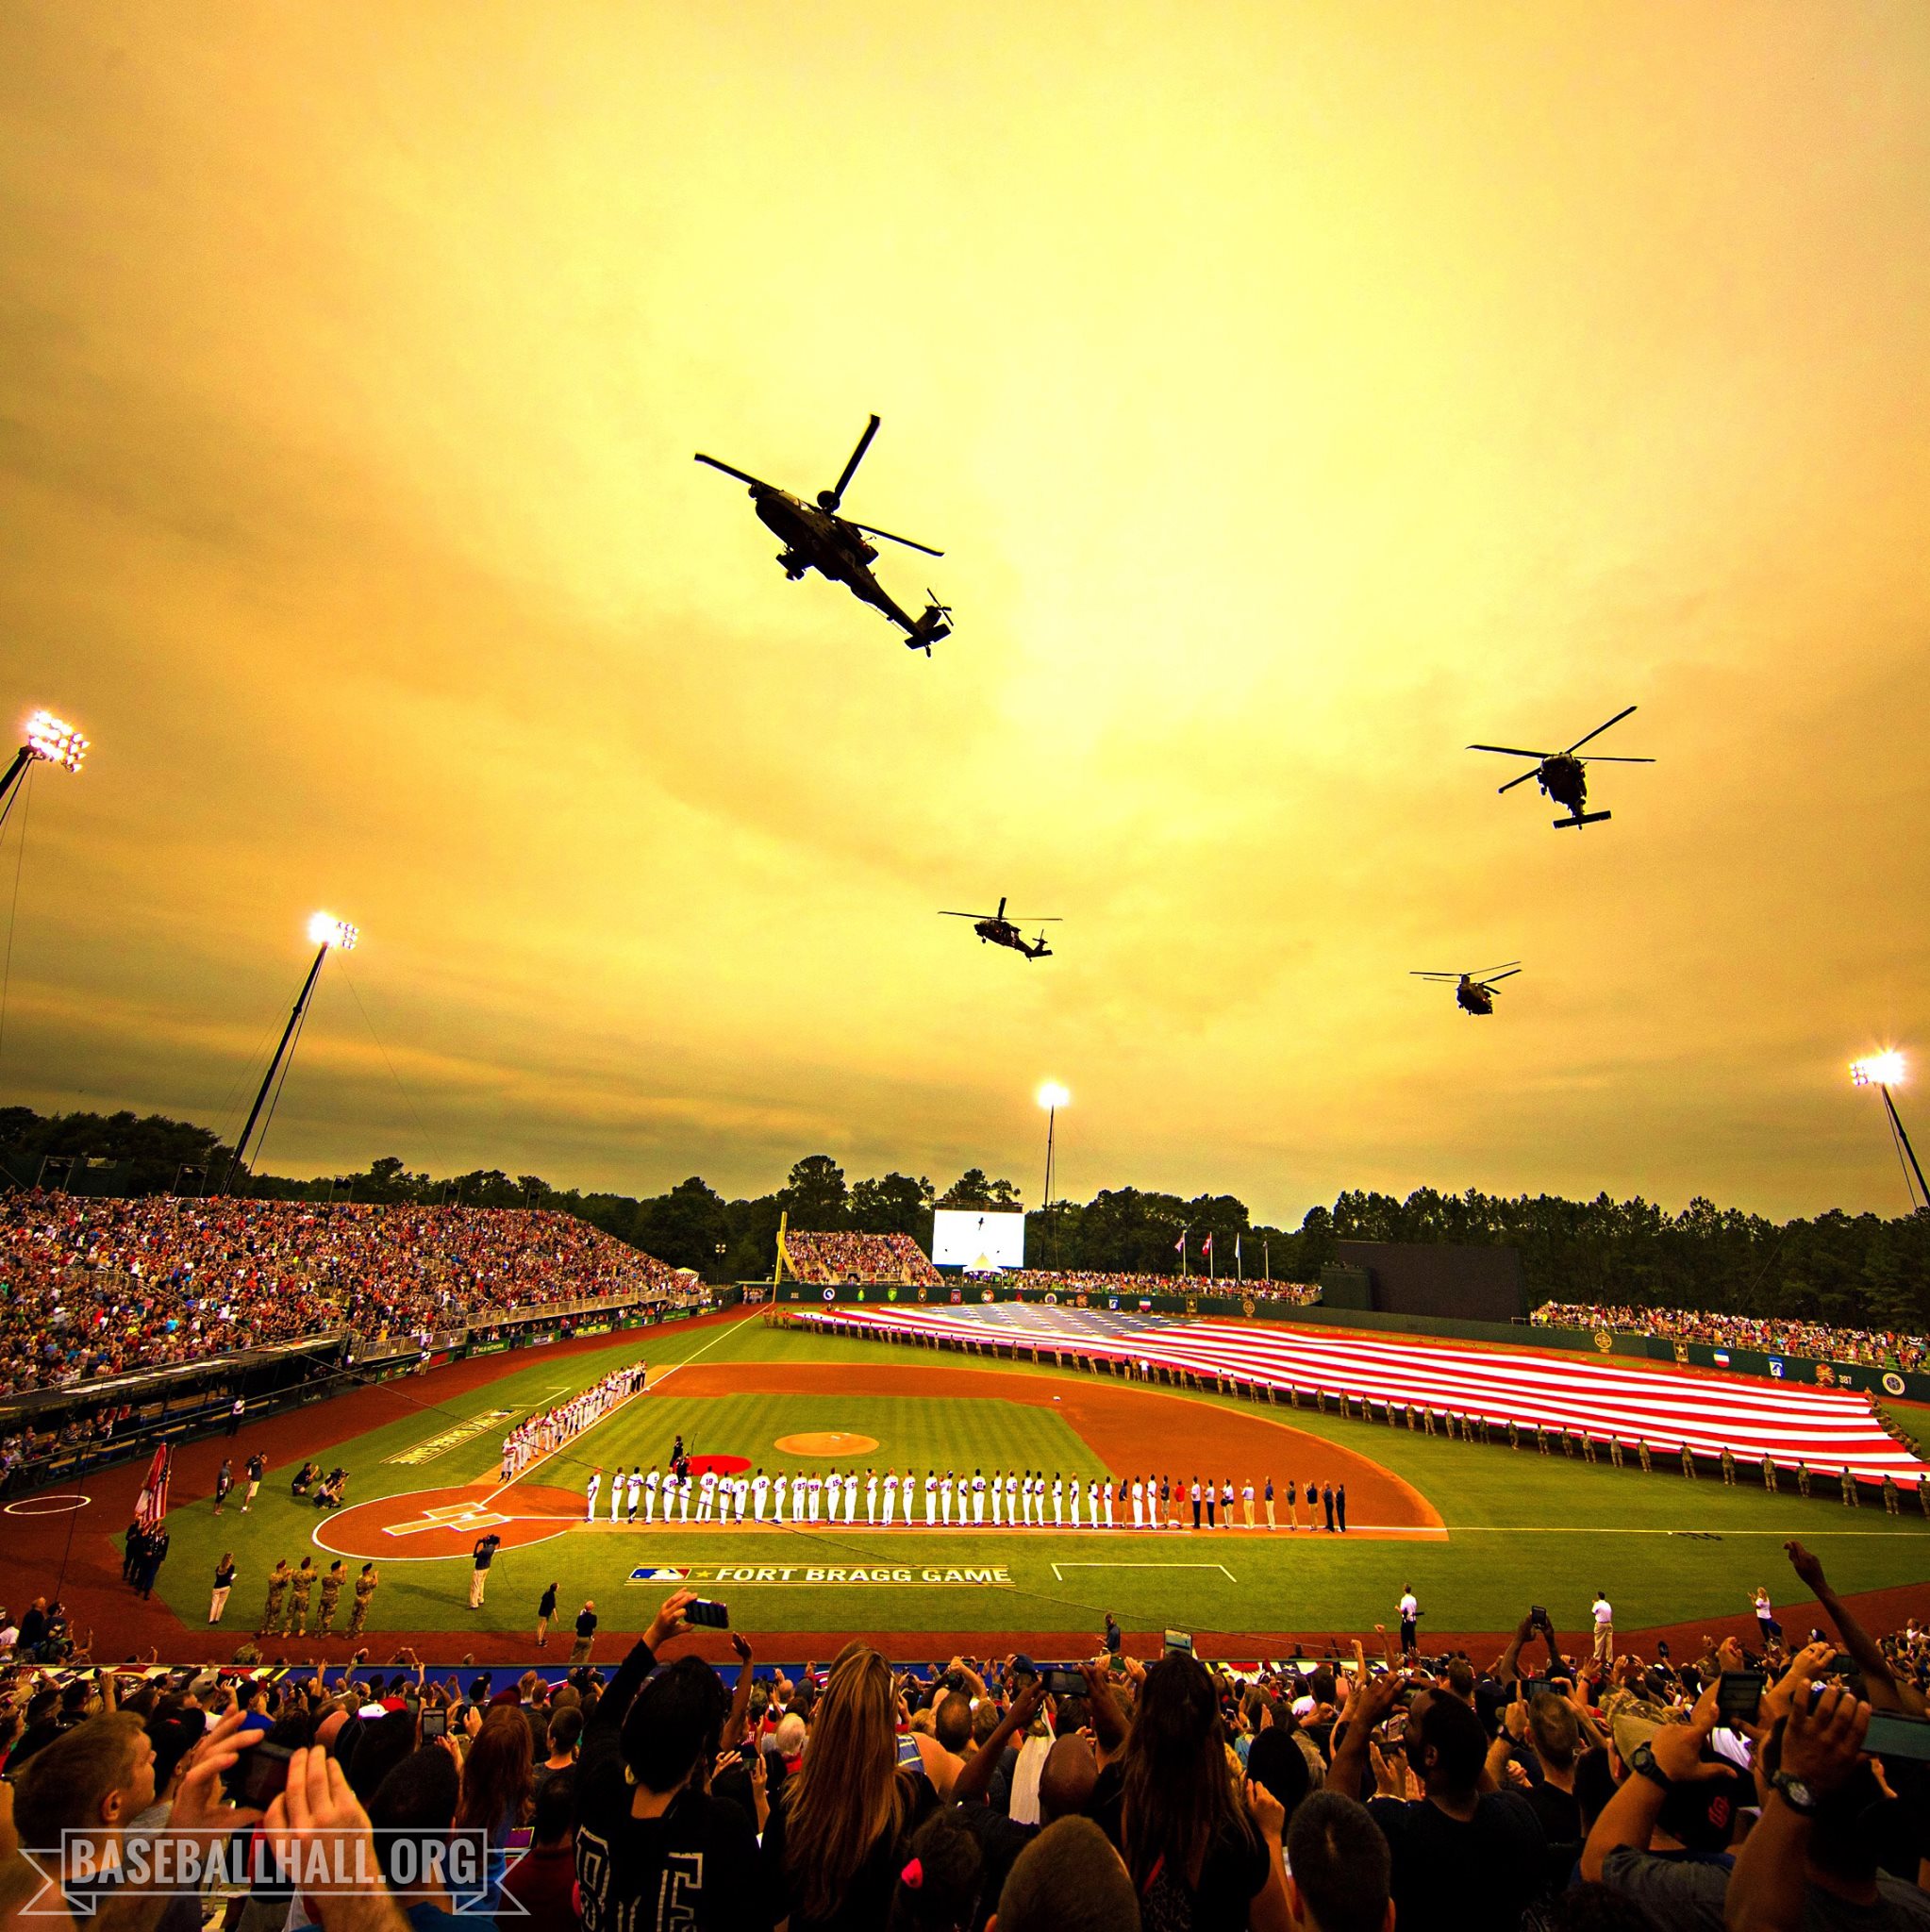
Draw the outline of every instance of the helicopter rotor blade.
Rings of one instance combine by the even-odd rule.
[[[1538,776],[1542,767],[1539,765],[1516,778],[1498,788],[1498,796],[1519,785]]]
[[[1656,762],[1656,758],[1609,755],[1596,755],[1579,761],[1585,764],[1596,762]]]
[[[852,477],[866,453],[880,425],[880,418],[874,413],[870,416],[868,425],[834,486],[820,500],[825,508],[836,511]]]
[[[707,465],[755,488],[770,490],[776,488],[741,470],[704,454],[697,453],[693,459],[702,464]]]
[[[874,526],[857,524],[853,526],[868,534],[934,557],[940,557],[944,555],[942,551]]]
[[[1458,981],[1462,976],[1459,973],[1449,971],[1429,971],[1410,970],[1410,976],[1418,976],[1427,980],[1443,981]]]
[[[940,910],[937,916],[959,917],[975,920],[996,919],[999,915],[977,912]]]
[[[1512,976],[1516,976],[1522,969],[1517,966],[1506,970],[1477,976],[1477,984],[1489,991],[1501,981]]]
[[[1486,744],[1470,744],[1468,749],[1535,759],[1539,762],[1556,755],[1517,747],[1507,747]]]
[[[1566,755],[1571,755],[1582,745],[1589,741],[1638,709],[1636,705],[1631,705],[1568,748]]]
[[[1522,962],[1518,961],[1503,962],[1495,968],[1476,970],[1471,976],[1483,980],[1499,975],[1507,971],[1520,971]]]

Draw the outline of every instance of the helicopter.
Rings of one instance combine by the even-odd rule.
[[[1497,789],[1501,794],[1531,777],[1536,778],[1542,792],[1569,809],[1570,817],[1553,821],[1555,829],[1609,821],[1612,814],[1606,810],[1588,814],[1586,765],[1591,761],[1655,762],[1654,758],[1597,755],[1597,759],[1584,759],[1573,756],[1582,746],[1631,714],[1638,708],[1632,705],[1562,752],[1548,753],[1486,744],[1470,745],[1468,749],[1538,759],[1537,767]]]
[[[838,515],[844,492],[881,425],[874,412],[835,485],[808,502],[701,452],[693,459],[746,483],[758,519],[782,539],[785,547],[776,557],[789,580],[797,581],[813,567],[830,580],[843,583],[857,598],[871,604],[907,632],[907,648],[924,650],[929,658],[932,644],[951,634],[949,607],[940,606],[928,590],[926,608],[915,622],[880,586],[869,567],[879,553],[865,538],[878,537],[936,557],[943,552]]]
[[[1023,937],[1017,920],[1006,918],[1007,898],[1002,894],[996,913],[989,914],[957,911],[941,911],[940,916],[961,917],[974,921],[974,930],[982,942],[989,942],[1011,948],[1030,959],[1052,956],[1041,926],[1045,924],[1060,922],[1056,916],[1040,920],[1041,931],[1037,941],[1029,943]]]
[[[1491,1016],[1493,1012],[1494,990],[1499,981],[1517,974],[1522,969],[1519,962],[1506,962],[1503,967],[1476,972],[1414,972],[1410,975],[1435,982],[1456,982],[1456,1003],[1470,1016]]]

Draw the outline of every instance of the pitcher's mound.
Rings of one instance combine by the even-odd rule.
[[[810,1457],[841,1457],[857,1455],[874,1450],[879,1446],[877,1440],[867,1435],[852,1433],[819,1431],[790,1435],[777,1440],[774,1447],[789,1455]]]

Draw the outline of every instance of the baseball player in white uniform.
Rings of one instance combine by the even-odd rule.
[[[857,1504],[857,1493],[858,1478],[855,1470],[847,1472],[844,1480],[844,1519],[847,1524],[855,1523]]]
[[[868,1524],[876,1524],[879,1487],[879,1477],[874,1468],[867,1471],[865,1500],[865,1517]]]
[[[596,1519],[597,1500],[601,1480],[601,1471],[593,1472],[586,1484],[587,1520],[593,1523]]]
[[[1056,1529],[1063,1525],[1062,1508],[1063,1484],[1061,1473],[1056,1472],[1053,1480],[1052,1494],[1053,1523]]]
[[[753,1516],[755,1521],[760,1524],[763,1521],[769,1496],[770,1483],[759,1465],[750,1484]]]

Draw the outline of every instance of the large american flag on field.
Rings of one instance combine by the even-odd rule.
[[[143,1531],[151,1531],[162,1522],[167,1512],[171,1468],[171,1452],[164,1443],[157,1448],[146,1477],[136,1503],[135,1520]]]
[[[1469,1343],[1435,1342],[1278,1323],[1215,1321],[1186,1322],[1021,1305],[972,1310],[838,1308],[803,1313],[804,1321],[901,1337],[906,1331],[1065,1350],[1085,1357],[1149,1363],[1257,1388],[1325,1393],[1466,1413],[1491,1424],[1573,1430],[1675,1453],[1685,1445],[1710,1458],[1726,1447],[1746,1466],[1767,1457],[1787,1468],[1804,1459],[1820,1474],[1849,1468],[1869,1482],[1888,1474],[1906,1487],[1930,1476],[1930,1468],[1887,1432],[1863,1393],[1706,1371]]]

